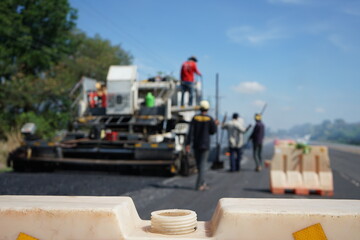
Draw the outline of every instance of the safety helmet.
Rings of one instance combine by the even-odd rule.
[[[101,89],[102,84],[100,82],[96,82],[95,86],[97,90],[98,88],[98,90]]]
[[[197,62],[198,61],[196,57],[194,56],[192,56],[187,59],[189,60],[193,60],[191,61]]]
[[[254,119],[258,121],[262,120],[262,115],[257,113],[257,115],[256,113],[254,118],[256,118]]]
[[[200,103],[200,109],[203,110],[209,110],[210,106],[209,102],[205,100],[202,100]]]

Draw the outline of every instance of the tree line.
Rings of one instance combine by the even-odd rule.
[[[125,50],[119,45],[114,45],[109,41],[97,35],[93,37],[88,36],[80,30],[76,28],[77,10],[71,7],[68,0],[1,0],[0,5],[0,113],[0,139],[5,137],[7,132],[20,127],[24,122],[35,122],[39,128],[37,133],[44,137],[50,137],[54,134],[54,130],[64,128],[72,117],[71,104],[73,100],[69,94],[74,85],[84,76],[90,77],[98,80],[105,81],[109,65],[127,65],[132,63],[133,59],[131,53]]]
[[[320,141],[325,141],[341,143],[348,144],[360,145],[360,123],[348,123],[342,119],[337,119],[333,121],[326,120],[319,124],[312,124],[308,123],[300,125],[295,126],[288,130],[280,130],[273,134],[280,137],[291,137],[300,138],[306,135],[311,134],[311,140]]]

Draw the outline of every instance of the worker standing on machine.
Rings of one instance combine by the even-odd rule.
[[[186,140],[186,150],[189,154],[190,150],[190,146],[191,142],[194,151],[198,173],[196,184],[196,190],[203,191],[209,189],[205,181],[204,175],[207,168],[206,164],[208,160],[209,155],[210,143],[210,135],[214,134],[217,130],[218,120],[214,121],[211,116],[207,115],[210,105],[208,101],[204,100],[200,102],[200,109],[201,113],[194,116],[190,124],[189,133]]]
[[[182,64],[181,71],[181,106],[184,106],[184,95],[186,91],[189,92],[189,97],[188,106],[192,106],[194,95],[195,84],[194,77],[194,73],[200,76],[202,76],[198,69],[197,68],[197,59],[195,56],[191,56],[187,61]]]

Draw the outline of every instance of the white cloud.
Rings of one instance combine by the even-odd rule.
[[[315,112],[320,113],[324,113],[327,111],[325,109],[321,107],[317,107],[315,110]]]
[[[341,36],[333,34],[328,37],[328,40],[335,46],[346,52],[350,51],[353,48],[348,44],[347,44]]]
[[[248,94],[252,94],[265,91],[266,87],[257,82],[241,82],[240,84],[234,87],[235,91],[242,93]]]
[[[349,15],[360,16],[360,3],[354,4],[355,2],[353,4],[343,8],[342,11],[344,13]]]
[[[253,27],[249,26],[242,26],[238,27],[234,27],[227,30],[226,34],[229,39],[234,42],[238,43],[243,44],[247,43],[253,45],[258,45],[271,40],[285,38],[286,36],[282,30],[279,27],[273,26],[268,27],[262,30],[254,29]]]
[[[265,101],[261,100],[255,100],[252,104],[257,107],[262,107],[267,103]]]

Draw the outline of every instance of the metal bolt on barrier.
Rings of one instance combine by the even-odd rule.
[[[197,227],[197,216],[194,211],[177,209],[170,209],[168,210],[163,210],[155,211],[151,213],[151,231],[155,233],[160,233],[164,234],[173,235],[187,234],[195,231]]]

